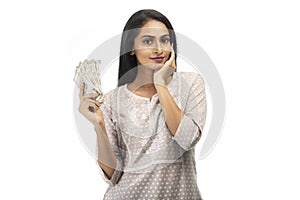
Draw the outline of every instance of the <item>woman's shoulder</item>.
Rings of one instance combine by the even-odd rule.
[[[188,83],[192,83],[193,82],[197,79],[203,82],[204,81],[202,75],[196,72],[186,72],[182,71],[184,72],[176,72],[177,76],[179,77]]]
[[[113,98],[113,96],[116,92],[119,87],[118,87],[111,89],[106,92],[103,93],[104,97],[104,102],[110,103],[112,98]]]
[[[122,92],[122,88],[123,90],[126,86],[125,84],[120,86],[119,86],[109,90],[106,92],[104,92],[104,99],[109,101],[110,103],[111,99],[115,98],[116,99]]]

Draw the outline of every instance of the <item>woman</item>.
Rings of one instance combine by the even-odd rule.
[[[105,94],[104,103],[100,104],[93,99],[100,94],[89,94],[83,95],[83,85],[81,86],[79,111],[94,125],[94,129],[97,135],[98,147],[98,159],[96,163],[103,178],[109,185],[104,197],[105,200],[112,199],[116,200],[127,199],[202,199],[197,184],[197,179],[194,147],[199,140],[204,126],[206,115],[206,100],[204,82],[203,78],[198,74],[193,72],[176,72],[176,55],[177,47],[175,34],[172,25],[164,15],[154,10],[140,10],[130,17],[123,31],[120,51],[118,87]],[[89,107],[94,107],[94,113],[89,111]]]

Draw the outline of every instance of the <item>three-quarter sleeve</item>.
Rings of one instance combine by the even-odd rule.
[[[205,83],[203,79],[200,75],[201,74],[197,74],[191,86],[187,100],[186,106],[183,112],[184,112],[183,116],[177,129],[175,135],[171,137],[186,151],[192,149],[197,143],[200,139],[202,133],[206,118],[207,105],[206,104]]]
[[[96,163],[99,169],[99,171],[105,182],[112,186],[116,185],[117,183],[120,179],[123,173],[122,169],[123,163],[123,161],[120,149],[118,143],[118,138],[116,128],[112,118],[111,99],[112,101],[112,91],[107,93],[104,97],[104,101],[100,108],[102,109],[105,126],[108,138],[112,148],[114,154],[116,158],[116,167],[112,176],[110,179],[108,178],[103,170],[99,165],[97,159]]]

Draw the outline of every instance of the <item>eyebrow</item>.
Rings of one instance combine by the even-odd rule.
[[[144,35],[140,38],[142,38],[146,37],[155,38],[155,36],[149,35]],[[166,35],[162,35],[161,37],[170,36],[169,34],[164,34]]]

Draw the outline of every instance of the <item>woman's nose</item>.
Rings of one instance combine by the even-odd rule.
[[[162,53],[163,51],[163,50],[159,41],[157,41],[155,47],[154,46],[154,51],[157,53]]]

